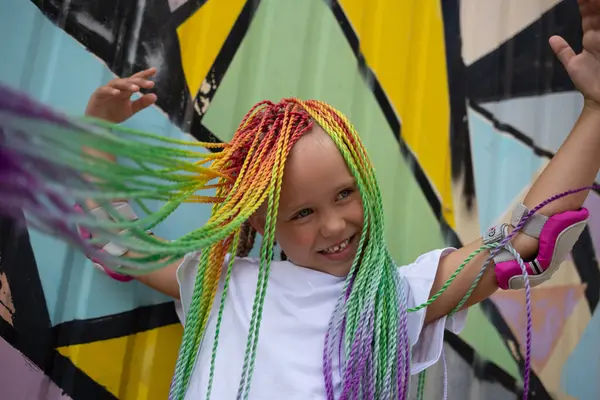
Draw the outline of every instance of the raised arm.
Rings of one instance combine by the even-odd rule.
[[[144,94],[135,100],[131,100],[132,95],[139,92],[141,88],[150,89],[154,86],[154,82],[149,79],[157,72],[153,67],[135,74],[127,78],[118,78],[111,81],[107,84],[98,88],[91,96],[85,112],[86,116],[92,117],[115,123],[122,123],[137,113],[145,109],[156,102],[157,98],[155,94]],[[164,294],[179,299],[179,288],[176,276],[176,270],[182,260],[178,260],[164,268],[136,278],[140,282]],[[86,148],[84,151],[112,162],[117,162],[113,155]],[[91,209],[95,209],[99,205],[89,199],[85,204]]]
[[[584,97],[584,106],[576,123],[564,143],[536,181],[522,203],[530,209],[552,196],[566,191],[592,185],[600,168],[600,1],[596,0],[579,0],[583,29],[583,52],[577,56],[563,38],[555,36],[550,39],[550,45],[555,53],[566,69],[575,85]],[[427,308],[426,324],[450,313],[459,303],[465,295],[480,271],[483,264],[490,255],[489,251],[485,251],[474,257],[444,293]],[[471,253],[482,246],[484,240],[480,238],[443,258],[440,263],[431,294],[436,293]],[[499,288],[495,264],[491,262],[478,285],[464,306],[473,305],[491,296]],[[567,211],[580,209],[588,194],[588,190],[561,198],[543,207],[539,213],[549,217]],[[520,232],[510,242],[525,260],[530,260],[536,257],[540,248],[538,239]],[[509,232],[513,229],[509,226]]]

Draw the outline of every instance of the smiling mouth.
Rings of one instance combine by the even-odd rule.
[[[340,243],[333,246],[327,249],[326,249],[319,251],[319,253],[324,254],[335,254],[340,253],[346,249],[350,244],[350,243],[355,236],[356,235],[353,235]]]

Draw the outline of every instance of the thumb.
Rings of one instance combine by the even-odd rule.
[[[565,40],[565,39],[559,36],[553,36],[549,39],[549,43],[553,51],[559,60],[563,65],[566,68],[571,60],[576,55],[574,51]]]

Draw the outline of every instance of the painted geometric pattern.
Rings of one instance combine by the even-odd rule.
[[[0,7],[0,37],[13,39],[0,42],[0,49],[9,63],[0,63],[0,79],[70,114],[80,115],[91,92],[115,75],[124,76],[147,66],[157,67],[157,106],[133,118],[127,125],[173,137],[191,136],[208,141],[228,140],[247,109],[259,100],[292,96],[325,100],[347,114],[355,125],[375,163],[385,205],[386,237],[399,264],[433,248],[469,242],[489,225],[506,218],[565,137],[576,116],[581,101],[544,39],[559,33],[577,45],[581,29],[575,1],[413,0],[334,1],[230,0],[226,1],[154,0],[139,6],[116,0],[26,2],[22,0],[6,0]],[[84,256],[56,240],[33,231],[19,233],[14,222],[2,220],[0,232],[0,352],[15,370],[0,376],[0,387],[29,379],[31,385],[13,385],[16,398],[41,396],[30,386],[45,387],[51,399],[143,399],[166,398],[182,332],[171,300],[141,285],[115,283],[91,267]],[[596,310],[600,294],[600,273],[596,257],[600,244],[600,197],[594,192],[586,205],[592,212],[590,225],[553,280],[532,291],[534,334],[531,398],[549,399],[599,398],[600,352],[595,344],[600,328],[600,316]],[[446,334],[447,363],[452,375],[449,398],[509,398],[519,392],[524,358],[524,294],[503,292],[471,309],[465,330],[459,336]],[[208,217],[209,209],[185,206],[156,231],[166,238],[176,237],[196,227]],[[437,365],[429,375],[428,395],[438,399],[443,370]],[[20,375],[23,362],[37,366]]]

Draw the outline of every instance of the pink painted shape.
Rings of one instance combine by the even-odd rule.
[[[33,399],[56,400],[72,400],[69,396],[65,395],[61,389],[53,382],[36,366],[21,353],[0,337],[0,399]]]
[[[532,344],[532,363],[538,372],[544,368],[562,334],[566,321],[579,301],[583,296],[585,289],[585,285],[566,285],[562,286],[542,287],[533,288],[531,292],[533,329]],[[521,353],[525,354],[526,331],[525,291],[499,291],[490,298],[496,305],[504,319],[519,342]]]

